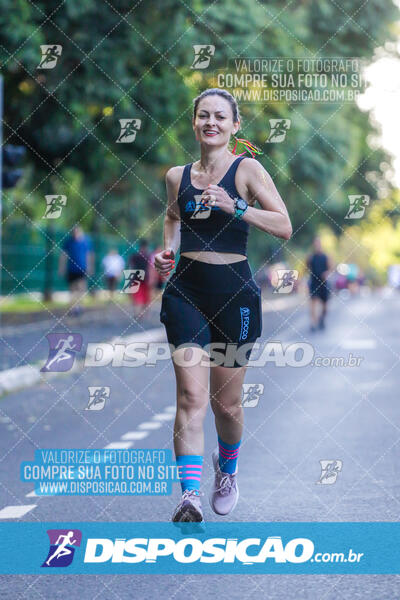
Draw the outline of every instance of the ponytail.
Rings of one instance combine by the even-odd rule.
[[[234,137],[236,141],[235,145],[232,151],[233,154],[236,155],[236,150],[238,143],[242,144],[245,148],[245,151],[238,155],[239,156],[245,155],[247,150],[251,155],[253,159],[254,158],[256,153],[257,154],[262,154],[263,152],[253,144],[247,140],[234,136]]]

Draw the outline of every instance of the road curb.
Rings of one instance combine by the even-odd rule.
[[[6,394],[24,389],[38,383],[61,376],[66,375],[83,370],[84,366],[84,360],[80,359],[76,360],[72,368],[64,372],[42,372],[41,369],[45,361],[45,359],[39,363],[26,365],[6,370],[0,372],[0,398]],[[127,336],[123,337],[117,336],[107,341],[108,344],[124,343],[126,344],[133,343],[137,341],[153,342],[162,341],[165,337],[165,330],[163,326],[162,328],[155,328]],[[93,357],[88,349],[85,357]]]

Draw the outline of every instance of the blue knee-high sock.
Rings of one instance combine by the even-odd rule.
[[[187,489],[193,489],[199,491],[200,489],[200,484],[203,460],[203,456],[197,455],[183,455],[181,456],[176,456],[176,459],[182,491],[183,492]]]
[[[237,470],[237,466],[239,450],[240,445],[241,441],[235,444],[226,444],[218,435],[219,457],[219,462],[220,470],[227,473],[232,474]]]

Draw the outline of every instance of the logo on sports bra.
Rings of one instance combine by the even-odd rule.
[[[205,219],[209,217],[211,213],[211,210],[216,210],[221,211],[220,207],[214,206],[208,206],[201,195],[195,195],[194,200],[190,200],[186,203],[185,208],[185,212],[193,212],[190,218],[197,219]]]
[[[185,208],[185,212],[187,212],[194,211],[196,207],[196,203],[194,200],[190,200],[186,203]]]
[[[241,328],[239,340],[243,339],[247,339],[248,333],[250,314],[250,309],[247,307],[240,307],[241,323]]]

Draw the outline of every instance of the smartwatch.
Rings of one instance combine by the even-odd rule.
[[[247,203],[244,199],[240,198],[235,198],[234,200],[234,204],[235,212],[234,214],[236,218],[240,219],[247,209],[248,208],[248,204]]]

